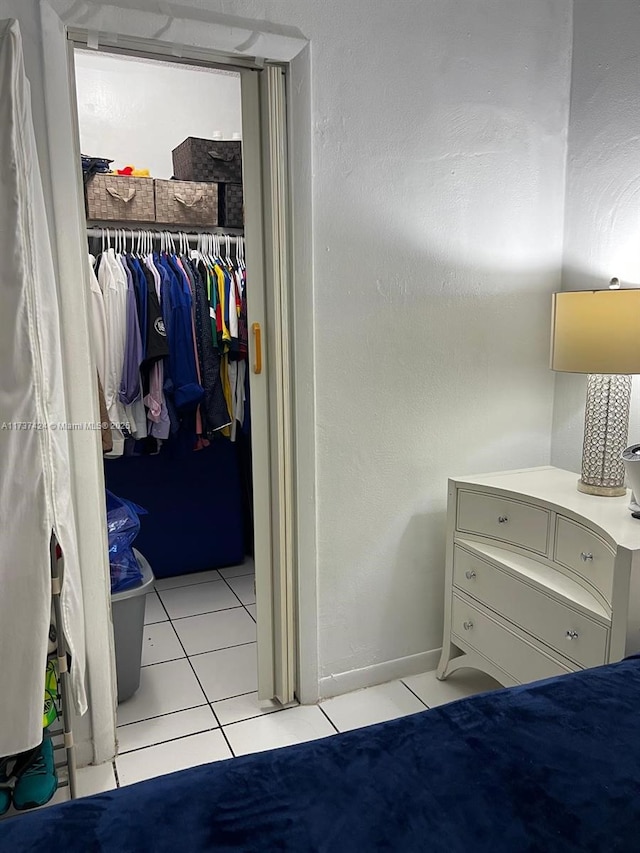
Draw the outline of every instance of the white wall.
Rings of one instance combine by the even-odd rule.
[[[547,368],[550,292],[559,286],[571,35],[571,3],[560,2],[403,2],[402,9],[385,2],[243,2],[207,3],[208,8],[295,26],[311,39],[313,158],[314,297],[318,495],[317,515],[320,667],[324,678],[417,654],[441,646],[446,479],[450,474],[541,464],[549,462],[553,377]]]
[[[311,40],[313,260],[314,280],[295,281],[313,302],[314,373],[306,378],[316,394],[317,564],[309,559],[299,570],[318,574],[320,665],[324,692],[331,692],[331,675],[362,670],[371,683],[382,676],[376,665],[396,660],[398,674],[412,666],[411,657],[441,645],[446,480],[449,475],[549,463],[553,382],[547,364],[550,292],[559,287],[571,36],[571,0],[458,0],[406,0],[401,5],[369,0],[315,2],[307,0],[201,0],[201,9],[298,29]]]
[[[225,140],[242,131],[239,75],[227,72],[152,61],[134,60],[91,51],[76,51],[76,73],[81,149],[85,155],[106,157],[114,160],[112,168],[122,168],[127,165],[150,169],[153,177],[169,179],[173,176],[172,150],[188,137],[212,138],[217,131]]]
[[[574,7],[574,37],[567,178],[565,242],[563,289],[585,289],[604,286],[615,275],[627,286],[640,286],[640,74],[640,55],[638,44],[640,29],[640,7],[635,0],[607,0],[606,4],[593,0],[579,0]],[[555,465],[580,471],[586,386],[586,377],[558,373],[556,381],[552,460]],[[640,414],[637,404],[639,384],[635,382],[629,443],[640,442]]]

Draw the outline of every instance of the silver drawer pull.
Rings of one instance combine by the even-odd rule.
[[[593,561],[593,554],[588,552],[582,552],[581,554],[581,558],[583,562]]]
[[[466,579],[470,580],[474,580],[477,576],[475,571],[473,570],[466,570],[465,575]]]
[[[507,516],[502,515],[498,517],[498,523],[503,524],[508,523],[508,519],[509,520]]]
[[[473,622],[470,620],[463,622],[463,626],[464,630],[468,631],[472,629],[473,627]]]
[[[568,630],[566,633],[566,638],[569,640],[573,640],[578,639],[579,635],[577,631],[573,630]]]

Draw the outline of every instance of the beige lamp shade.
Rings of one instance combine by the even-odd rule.
[[[640,374],[640,289],[607,290],[558,292],[553,295],[553,309],[551,351],[551,368],[556,371],[592,374]]]

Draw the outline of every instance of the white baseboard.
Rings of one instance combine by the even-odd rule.
[[[326,699],[356,690],[384,683],[405,677],[435,670],[439,660],[441,648],[404,657],[358,669],[322,677],[319,683],[319,699]]]

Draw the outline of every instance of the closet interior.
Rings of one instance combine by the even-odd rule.
[[[218,726],[215,703],[254,694],[257,688],[250,386],[249,382],[247,301],[251,299],[251,275],[246,266],[243,222],[241,78],[236,72],[78,49],[75,55],[78,112],[86,210],[91,335],[97,367],[96,389],[100,400],[105,483],[115,522],[108,521],[118,683],[119,771],[126,776],[127,754],[151,742],[140,733],[144,722],[209,706],[198,731]],[[119,533],[128,527],[137,532],[133,544],[138,562],[129,573],[127,548],[120,552]]]

